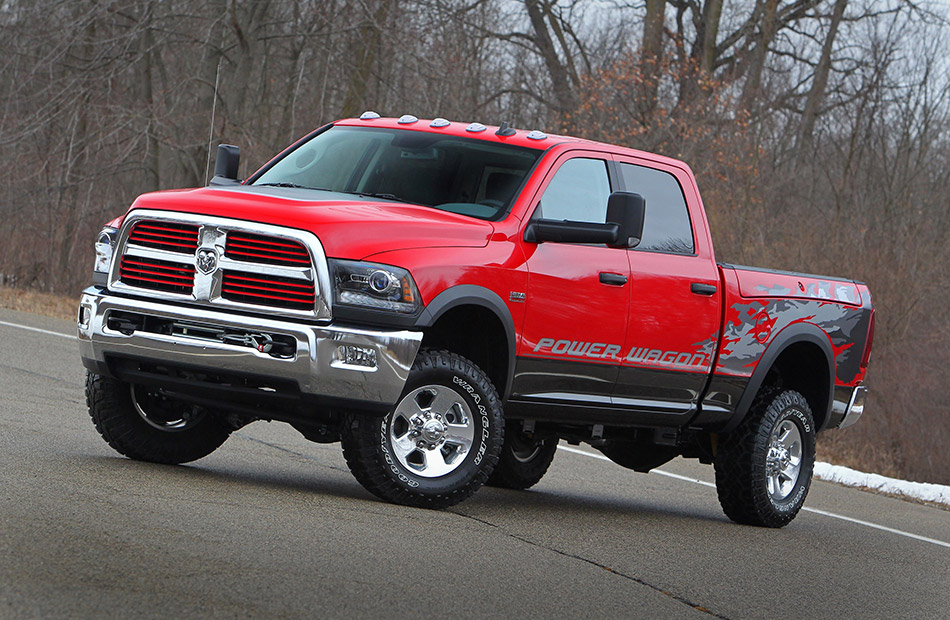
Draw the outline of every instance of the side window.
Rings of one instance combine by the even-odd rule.
[[[557,170],[554,177],[542,195],[540,206],[534,216],[554,220],[567,220],[600,223],[605,223],[607,202],[610,194],[610,185],[605,161],[596,159],[576,158],[567,161]]]
[[[642,195],[646,202],[646,212],[642,240],[636,249],[685,254],[693,254],[694,244],[687,206],[681,187],[673,175],[659,170],[631,164],[621,163],[620,168],[625,190]]]

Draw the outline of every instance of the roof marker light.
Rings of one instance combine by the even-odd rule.
[[[402,115],[398,120],[398,124],[410,124],[418,122],[418,118],[412,115]]]
[[[527,138],[533,140],[545,140],[548,136],[544,133],[537,130],[533,130],[526,135]]]
[[[466,131],[474,133],[482,132],[486,130],[486,126],[480,123],[474,122],[466,127]]]
[[[449,120],[439,117],[431,121],[429,126],[435,128],[441,128],[450,125],[450,121]]]
[[[372,120],[379,119],[380,115],[373,111],[364,111],[359,118],[362,120]]]

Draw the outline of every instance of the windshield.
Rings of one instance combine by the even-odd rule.
[[[506,214],[518,189],[541,154],[540,150],[488,142],[480,140],[408,130],[335,126],[299,146],[256,179],[252,185],[262,185],[311,188],[412,203],[488,220],[498,219]]]

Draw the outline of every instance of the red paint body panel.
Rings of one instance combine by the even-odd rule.
[[[751,298],[795,298],[834,301],[851,305],[861,305],[861,298],[858,291],[858,287],[854,282],[808,275],[739,268],[739,292],[742,297]]]

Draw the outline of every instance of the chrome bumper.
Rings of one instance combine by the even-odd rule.
[[[180,364],[185,366],[296,382],[303,394],[393,405],[401,393],[422,340],[422,333],[411,331],[382,331],[307,324],[290,321],[250,317],[210,310],[180,307],[171,304],[112,296],[90,287],[81,296],[78,326],[80,352],[86,367],[106,368],[110,356]],[[204,327],[278,336],[296,343],[296,350],[281,356],[272,355],[247,344],[234,344],[210,338],[201,331]],[[128,334],[109,327],[109,315],[113,312],[125,312],[196,327],[195,334],[183,333],[169,334],[137,329]],[[346,357],[348,352],[357,351],[358,363]]]
[[[846,428],[856,423],[863,414],[868,390],[866,386],[860,385],[853,388],[836,388],[835,393],[835,399],[833,405],[833,415],[836,417],[841,416],[841,421],[837,424],[836,428]]]

